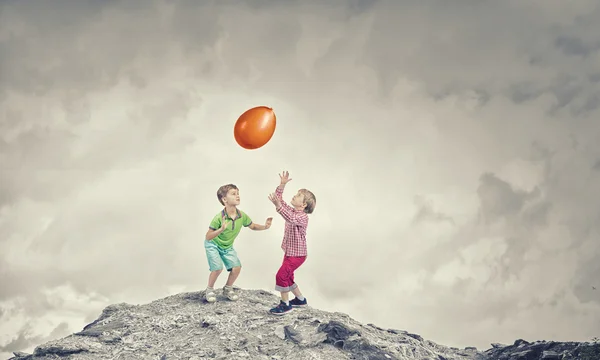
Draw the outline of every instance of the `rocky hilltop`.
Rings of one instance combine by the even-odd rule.
[[[585,360],[600,359],[600,344],[588,343],[528,342],[519,339],[512,345],[493,344],[489,350],[479,351],[475,348],[460,349],[443,346],[403,330],[383,329],[371,324],[364,325],[341,313],[331,313],[309,307],[298,309],[284,316],[269,315],[267,310],[279,301],[277,295],[261,290],[238,290],[241,294],[240,300],[233,302],[219,296],[217,303],[209,304],[203,300],[203,292],[184,293],[167,297],[144,305],[117,304],[106,307],[99,318],[75,334],[38,346],[32,354],[16,353],[12,360],[57,359],[153,359],[160,360],[183,359],[288,359],[292,360],[315,359],[331,360],[342,359],[388,360],[393,359],[446,360],[456,359],[505,360],[520,359],[527,360],[580,359]]]

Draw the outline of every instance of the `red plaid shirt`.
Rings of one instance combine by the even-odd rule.
[[[277,211],[286,220],[284,235],[281,247],[284,251],[286,256],[300,257],[301,256],[307,256],[306,233],[308,222],[308,215],[302,210],[297,210],[285,202],[282,197],[283,189],[278,186],[275,193],[281,204]]]

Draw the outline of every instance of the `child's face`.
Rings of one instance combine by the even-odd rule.
[[[224,201],[225,205],[229,205],[236,206],[240,204],[240,199],[239,190],[237,189],[230,189],[224,199]]]
[[[303,194],[299,191],[292,197],[291,204],[294,206],[302,207],[304,204],[304,194]]]

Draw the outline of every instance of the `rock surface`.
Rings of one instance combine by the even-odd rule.
[[[528,342],[519,338],[511,345],[492,344],[493,347],[485,352],[489,359],[542,360],[600,360],[600,343],[557,342],[552,341],[548,342],[546,341]]]
[[[513,345],[492,344],[492,348],[483,352],[471,347],[463,349],[446,347],[424,339],[420,336],[401,330],[383,329],[371,324],[364,325],[344,314],[327,312],[309,307],[295,310],[284,316],[271,316],[267,310],[278,302],[278,296],[262,290],[239,290],[240,300],[232,302],[219,295],[217,303],[209,304],[203,300],[203,292],[185,293],[171,296],[143,305],[116,304],[105,308],[99,318],[75,334],[38,346],[33,354],[15,353],[11,359],[27,360],[42,359],[153,359],[160,360],[183,359],[195,360],[204,359],[325,359],[329,360],[344,359],[387,360],[399,359],[440,360],[466,359],[487,360],[521,359],[526,360],[580,359],[585,360],[600,359],[600,344],[516,341]]]

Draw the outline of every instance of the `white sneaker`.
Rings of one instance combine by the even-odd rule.
[[[223,288],[223,293],[229,300],[234,301],[235,301],[239,299],[239,297],[235,292],[233,288],[234,287],[229,287],[225,285]]]
[[[205,291],[205,298],[207,302],[212,303],[216,301],[216,293],[215,293],[213,288],[211,288],[207,287],[207,288]]]

